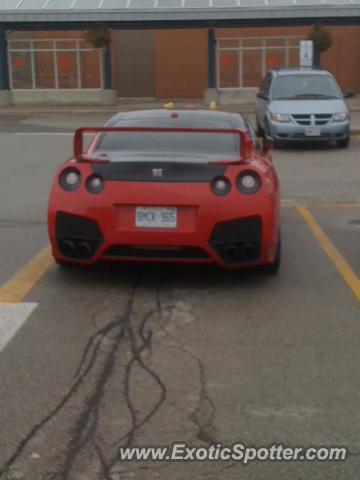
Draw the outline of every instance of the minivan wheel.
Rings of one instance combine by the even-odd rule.
[[[350,143],[350,137],[348,137],[342,140],[337,141],[336,143],[338,148],[348,148]]]
[[[270,129],[267,120],[265,124],[264,138],[266,139],[266,135],[267,136],[271,137]],[[272,144],[274,149],[276,149],[281,147],[281,143],[279,140],[275,139],[273,139]]]

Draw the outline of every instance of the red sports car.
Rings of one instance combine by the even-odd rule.
[[[224,112],[185,110],[153,110],[118,114],[103,128],[86,128],[77,130],[74,141],[74,157],[58,169],[50,196],[48,218],[49,235],[55,259],[59,264],[90,265],[100,261],[206,263],[215,263],[226,268],[241,268],[261,265],[274,272],[279,269],[281,251],[279,209],[279,183],[268,148],[261,149],[251,126],[241,115]],[[84,154],[84,134],[96,134]]]

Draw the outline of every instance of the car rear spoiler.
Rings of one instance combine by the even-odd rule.
[[[74,159],[79,162],[100,163],[106,163],[110,161],[106,158],[102,157],[93,157],[91,153],[95,144],[96,139],[94,139],[89,148],[87,153],[84,153],[84,134],[98,134],[123,132],[134,133],[146,132],[167,133],[188,133],[219,134],[229,134],[238,135],[240,138],[240,146],[239,159],[238,161],[222,162],[223,163],[237,163],[241,162],[247,157],[248,145],[248,137],[244,132],[234,129],[205,129],[183,128],[158,128],[136,127],[104,127],[100,128],[83,128],[77,129],[75,133],[73,146],[74,150]]]

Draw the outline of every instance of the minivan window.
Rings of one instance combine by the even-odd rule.
[[[328,75],[302,75],[282,75],[275,78],[272,89],[272,100],[278,100],[329,99],[340,99],[341,95],[338,86],[332,77]]]

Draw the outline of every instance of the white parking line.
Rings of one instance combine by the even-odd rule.
[[[14,135],[19,136],[72,136],[75,134],[72,132],[15,132]]]
[[[19,303],[17,304],[0,304],[0,352],[6,347],[8,343],[12,340],[23,325],[39,305],[36,303]]]

